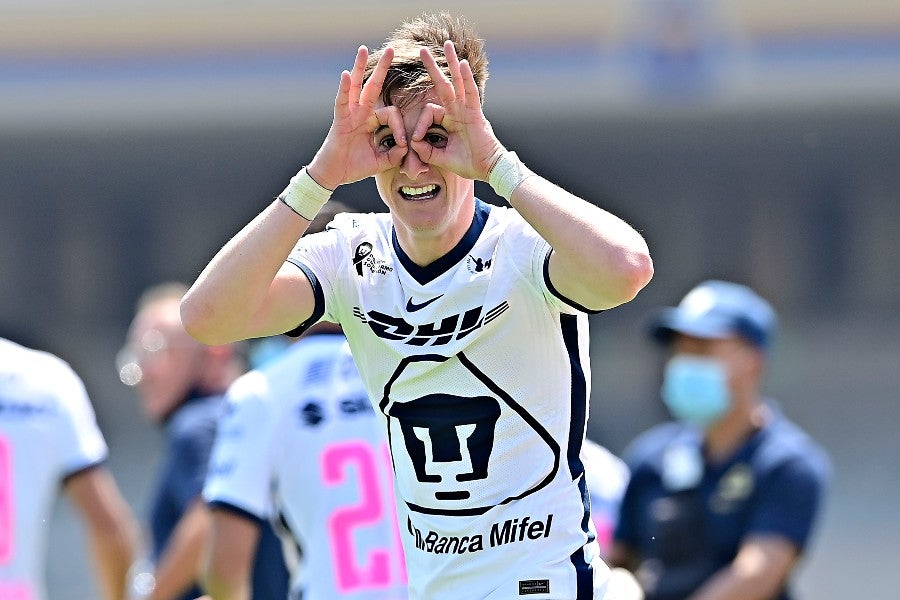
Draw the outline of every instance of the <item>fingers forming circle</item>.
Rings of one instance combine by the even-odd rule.
[[[428,103],[423,107],[413,131],[412,141],[419,141],[423,140],[429,128],[433,125],[442,125],[446,112],[446,108],[441,105],[433,103]]]
[[[383,51],[375,68],[363,87],[359,100],[359,104],[374,108],[378,100],[382,93],[383,85],[389,68],[394,56],[394,52],[392,47],[388,46]]]
[[[436,93],[439,99],[444,103],[448,103],[453,102],[456,96],[452,83],[450,81],[438,66],[434,57],[428,49],[424,47],[420,49],[420,57],[431,78]]]
[[[401,112],[398,107],[392,105],[390,106],[385,106],[375,110],[375,115],[379,125],[388,127],[391,131],[394,137],[396,144],[400,146],[406,146],[407,142],[406,137],[406,132]]]
[[[466,97],[472,99],[477,99],[477,105],[480,106],[481,98],[470,64],[466,59],[460,62],[460,70]]]
[[[460,62],[456,53],[454,43],[448,39],[444,44],[444,50],[451,76],[450,81],[454,91],[455,99],[459,101],[465,102],[466,98],[466,91],[464,85],[464,80],[460,68]]]
[[[358,48],[356,57],[350,75],[351,86],[350,87],[349,102],[355,104],[359,102],[361,92],[363,83],[363,78],[368,57],[368,51],[367,46],[363,45]]]

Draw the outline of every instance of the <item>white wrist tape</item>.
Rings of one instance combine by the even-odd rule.
[[[307,172],[304,166],[290,181],[288,185],[277,198],[284,203],[300,216],[307,220],[312,221],[331,196],[333,192],[317,183]]]
[[[492,168],[489,174],[489,183],[496,193],[508,201],[516,187],[526,179],[535,174],[525,166],[518,157],[516,153],[512,151],[505,152]]]

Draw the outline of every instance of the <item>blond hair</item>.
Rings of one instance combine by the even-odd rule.
[[[389,46],[394,49],[394,57],[385,79],[380,100],[386,105],[396,104],[402,107],[433,87],[433,83],[420,58],[419,52],[422,47],[429,49],[443,73],[449,78],[450,73],[443,47],[444,41],[452,41],[459,59],[468,61],[473,73],[480,99],[483,104],[485,84],[488,78],[488,61],[484,48],[484,40],[479,38],[471,24],[463,17],[454,17],[447,13],[433,14],[424,13],[418,17],[404,22],[388,36],[381,48],[373,52],[369,57],[365,73],[366,81],[370,77],[385,48]]]

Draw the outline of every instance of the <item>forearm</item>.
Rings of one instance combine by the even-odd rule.
[[[796,562],[798,555],[796,547],[787,539],[776,536],[765,536],[751,539],[742,546],[734,560],[711,577],[689,600],[766,600],[776,597],[784,585]]]
[[[226,510],[213,509],[210,539],[204,573],[204,589],[213,600],[245,600],[251,597],[251,580],[254,557],[260,534],[259,524]]]
[[[219,344],[249,337],[278,333],[280,331],[266,331],[259,323],[266,320],[259,315],[264,309],[267,296],[278,271],[309,223],[280,201],[274,201],[236,235],[214,256],[182,300],[182,319],[188,332],[198,340],[208,344]]]
[[[109,472],[104,468],[100,466],[79,473],[66,481],[65,488],[67,495],[83,517],[86,528],[87,540],[99,586],[105,599],[118,600],[125,598],[128,573],[139,543],[139,527]]]
[[[236,579],[227,573],[212,572],[208,571],[204,580],[204,590],[212,600],[248,600],[251,596],[251,588],[249,578],[244,578]]]
[[[137,542],[137,531],[136,526],[132,527],[131,521],[124,521],[122,527],[115,527],[103,530],[93,530],[89,535],[90,539],[89,543],[95,570],[103,598],[111,600],[123,600],[126,596],[127,577],[129,569],[134,559]]]
[[[646,242],[636,230],[616,216],[566,191],[540,176],[535,175],[525,179],[514,189],[509,202],[555,250],[551,265],[554,285],[566,296],[591,309],[605,309],[630,301],[649,281],[654,271]]]
[[[725,569],[714,576],[709,580],[696,592],[688,600],[767,600],[774,597],[777,591],[764,577],[753,577],[739,576],[730,569]]]
[[[154,573],[155,585],[152,593],[149,597],[150,600],[169,600],[179,597],[192,587],[200,583],[200,563],[203,546],[202,542],[179,547],[171,551],[167,550],[166,554],[157,566]]]
[[[209,537],[210,517],[207,508],[199,499],[185,514],[172,534],[155,568],[155,587],[150,598],[154,600],[168,600],[176,597],[200,582],[202,560]]]

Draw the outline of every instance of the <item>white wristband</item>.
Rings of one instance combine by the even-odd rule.
[[[489,174],[489,183],[496,193],[508,201],[516,187],[526,179],[535,174],[525,166],[518,157],[516,153],[512,151],[505,152],[492,168]]]
[[[300,216],[308,221],[312,221],[334,192],[323,187],[310,176],[304,166],[290,181],[288,185],[277,198],[284,203]]]

